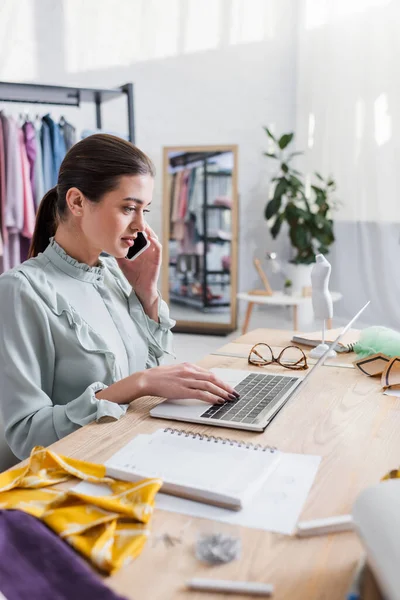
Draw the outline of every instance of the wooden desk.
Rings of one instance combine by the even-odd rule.
[[[302,520],[348,513],[358,493],[368,485],[376,483],[389,470],[397,466],[400,453],[400,399],[381,395],[377,381],[364,377],[354,369],[321,367],[301,394],[287,404],[262,434],[218,428],[218,435],[278,446],[283,451],[317,454],[322,456],[322,462],[302,515]],[[198,534],[208,530],[225,531],[225,525],[165,512],[157,511],[153,518],[152,534],[143,552],[134,563],[105,581],[110,587],[129,598],[156,600],[219,600],[232,597],[213,594],[206,595],[185,590],[184,582],[193,577],[208,577],[222,579],[253,580],[275,584],[275,600],[343,600],[361,552],[361,546],[355,534],[348,533],[305,539],[298,539],[272,533],[242,528],[235,529],[242,541],[243,548],[241,560],[219,567],[205,567],[194,557],[194,543]],[[168,426],[215,434],[214,428],[148,418],[148,411],[159,399],[145,398],[133,403],[125,417],[118,422],[89,425],[53,445],[54,451],[87,460],[100,462],[108,458],[133,436]],[[221,356],[208,356],[199,363],[205,367],[249,368],[245,359]],[[276,347],[289,343],[290,332],[259,330],[255,335],[261,335]],[[163,534],[180,535],[183,530],[183,542],[169,549],[157,537]],[[238,344],[249,343],[251,333],[236,340]],[[243,600],[248,596],[236,596]]]

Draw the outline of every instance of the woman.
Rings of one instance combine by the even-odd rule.
[[[40,204],[30,251],[30,260],[0,276],[0,380],[1,384],[0,409],[7,442],[15,454],[22,459],[28,456],[35,445],[48,445],[88,423],[107,417],[117,419],[124,415],[130,402],[145,395],[179,398],[192,397],[212,403],[233,399],[236,392],[209,372],[194,365],[158,366],[163,355],[170,352],[173,321],[169,319],[168,308],[158,295],[157,284],[161,261],[161,245],[144,219],[151,203],[154,181],[154,168],[148,157],[132,144],[111,135],[94,135],[79,142],[69,150],[60,168],[57,186],[47,193]],[[140,230],[147,233],[151,246],[132,262],[124,258]],[[99,257],[103,251],[111,257]]]

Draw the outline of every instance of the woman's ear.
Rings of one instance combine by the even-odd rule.
[[[85,199],[81,191],[77,188],[71,188],[67,191],[66,198],[66,202],[69,209],[74,216],[82,216],[84,209]]]

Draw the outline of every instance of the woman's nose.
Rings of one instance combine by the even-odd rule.
[[[140,215],[135,215],[135,220],[134,218],[131,224],[131,229],[133,229],[137,231],[144,231],[145,229],[145,219],[143,214],[138,214]]]

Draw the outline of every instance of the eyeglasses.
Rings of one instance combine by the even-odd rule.
[[[256,343],[251,349],[248,358],[248,363],[254,366],[266,366],[276,363],[283,367],[294,370],[303,370],[308,369],[307,359],[305,354],[302,349],[296,346],[290,345],[282,349],[277,357],[274,356],[272,349],[267,343]]]

